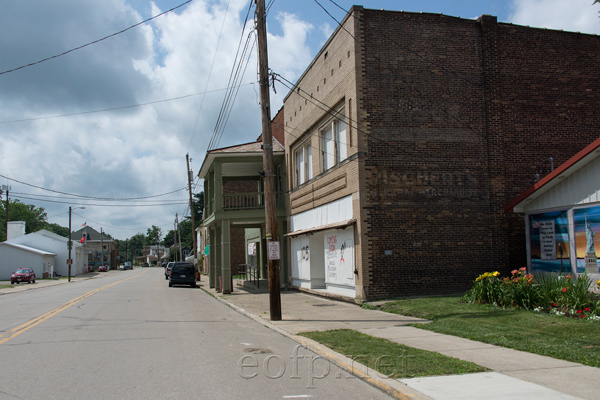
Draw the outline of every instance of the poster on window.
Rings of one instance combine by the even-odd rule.
[[[324,246],[326,275],[325,279],[327,283],[343,285],[354,285],[354,261],[353,230],[346,231],[337,231],[334,233],[325,234],[324,239]]]
[[[556,211],[539,214],[530,215],[530,239],[531,265],[533,271],[556,272],[571,272],[571,267],[569,249],[569,238],[568,219],[566,211]]]
[[[582,273],[586,271],[586,263],[596,264],[597,269],[597,259],[600,252],[598,247],[600,244],[600,236],[597,234],[600,229],[600,207],[587,207],[583,208],[575,209],[573,213],[576,249],[577,267],[577,272]],[[600,270],[595,270],[591,273],[598,273]]]
[[[547,221],[540,221],[540,235],[541,257],[542,260],[552,260],[556,259],[556,255],[555,226],[554,220]]]

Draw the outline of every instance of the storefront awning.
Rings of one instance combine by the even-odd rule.
[[[356,223],[356,219],[347,220],[322,226],[291,232],[284,235],[286,237],[293,237],[325,230],[332,229],[337,229],[344,228],[348,226]]]

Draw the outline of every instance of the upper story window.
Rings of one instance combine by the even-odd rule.
[[[320,129],[322,165],[324,172],[347,158],[346,124],[342,120],[335,118],[330,121]],[[343,112],[338,111],[338,113],[343,114]]]
[[[295,172],[296,184],[297,186],[302,184],[309,180],[313,177],[312,162],[312,150],[310,142],[304,144],[294,152],[295,160]]]

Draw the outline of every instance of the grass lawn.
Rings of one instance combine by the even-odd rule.
[[[373,337],[350,329],[344,329],[321,332],[307,332],[299,334],[316,341],[339,353],[343,354],[357,362],[381,373],[391,378],[404,378],[469,373],[486,371],[487,369],[476,364],[449,357],[436,353],[413,348],[384,339]]]
[[[9,285],[11,284],[5,285],[7,284],[2,284],[1,286],[0,284],[0,289],[4,289],[14,287],[14,285]]]
[[[600,367],[600,321],[586,320],[521,310],[508,310],[489,305],[480,305],[461,302],[461,297],[437,297],[433,298],[421,298],[391,302],[376,308],[382,311],[429,319],[432,323],[414,325],[419,328],[470,339],[487,343],[575,362],[594,367]],[[366,308],[373,308],[367,304]]]

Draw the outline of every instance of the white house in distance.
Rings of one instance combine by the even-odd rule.
[[[33,267],[38,277],[42,278],[45,271],[50,277],[53,271],[56,275],[68,276],[68,266],[67,262],[68,256],[68,239],[46,230],[41,230],[36,232],[13,237],[1,244],[3,246],[0,252],[0,274],[4,274],[5,268],[9,268],[11,274],[17,267]],[[84,246],[78,242],[74,241],[71,255],[73,260],[71,271],[71,276],[76,276],[85,273],[84,268]],[[45,264],[50,262],[47,256],[53,255],[54,259],[52,265],[42,265],[38,268],[30,265],[20,265],[19,260],[25,260],[33,254],[37,254],[33,250],[37,250],[45,255]],[[9,257],[4,257],[5,254],[11,256]],[[1,275],[0,279],[4,279]]]

